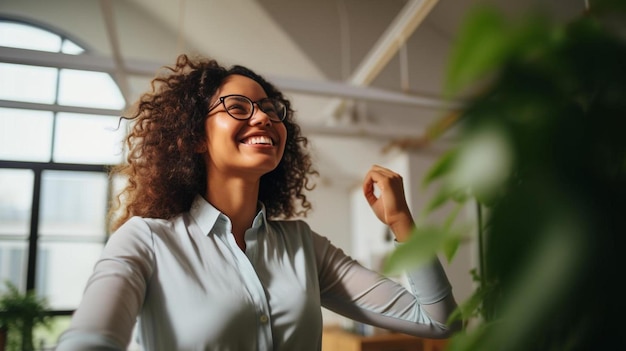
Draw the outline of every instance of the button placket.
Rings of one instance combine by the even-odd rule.
[[[257,312],[259,323],[259,350],[271,350],[273,347],[273,342],[271,328],[269,317],[269,303],[266,298],[264,289],[254,267],[247,256],[237,245],[232,234],[229,234],[227,238],[232,253],[238,266],[246,288],[253,302],[257,307]]]

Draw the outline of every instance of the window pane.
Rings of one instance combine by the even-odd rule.
[[[62,69],[60,74],[59,97],[59,104],[64,105],[103,108],[118,109],[122,109],[125,105],[123,97],[118,87],[109,74],[102,72],[97,72],[76,70]]]
[[[65,113],[58,113],[56,123],[56,133],[53,160],[57,162],[66,162],[92,164],[116,164],[122,161],[122,141],[125,135],[126,123],[124,119],[121,123],[119,117]]]
[[[73,42],[69,40],[65,39],[63,42],[61,50],[62,53],[69,54],[77,55],[82,53],[85,51],[84,49]]]
[[[82,296],[87,281],[93,270],[94,265],[100,255],[104,245],[104,239],[102,243],[45,242],[40,243],[38,252],[37,283],[36,287],[38,294],[47,298],[51,308],[64,310],[77,308]]]
[[[34,176],[33,172],[29,170],[0,169],[0,240],[3,235],[18,236],[27,236],[30,231],[30,224]]]
[[[42,176],[42,182],[40,210],[40,236],[50,235],[69,236],[100,236],[104,238],[105,228],[107,196],[107,177],[106,173],[86,172],[54,171],[43,171]]]
[[[6,160],[33,161],[45,162],[50,161],[51,153],[53,117],[53,113],[48,111],[40,111],[17,109],[0,108],[0,159]]]
[[[57,75],[58,70],[54,68],[23,65],[3,63],[0,63],[0,99],[40,103],[51,104],[55,102]]]
[[[53,52],[59,52],[61,45],[61,38],[57,35],[44,30],[23,24],[10,22],[0,22],[0,46],[28,49]]]
[[[0,241],[0,294],[6,290],[6,286],[5,282],[8,281],[18,287],[21,291],[25,291],[26,284],[27,258],[27,245],[26,241]]]

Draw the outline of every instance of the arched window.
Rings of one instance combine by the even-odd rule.
[[[122,162],[121,143],[125,130],[118,117],[126,103],[116,83],[109,73],[56,67],[52,65],[37,66],[8,62],[0,54],[0,282],[8,280],[22,290],[33,290],[47,299],[51,307],[57,315],[68,315],[78,306],[86,281],[100,253],[108,234],[106,215],[112,185],[106,174],[107,166]],[[0,48],[22,49],[24,53],[49,52],[80,55],[89,50],[62,35],[27,23],[0,18]],[[2,283],[0,293],[6,287]]]

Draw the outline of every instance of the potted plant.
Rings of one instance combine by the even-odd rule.
[[[593,0],[579,17],[564,23],[539,13],[532,13],[516,21],[505,17],[493,7],[478,8],[468,17],[452,56],[447,85],[449,96],[455,96],[471,83],[479,82],[480,92],[472,95],[458,117],[459,143],[434,166],[423,181],[429,186],[436,180],[441,187],[427,210],[431,212],[444,204],[477,205],[477,225],[471,234],[455,220],[459,206],[443,225],[420,223],[411,241],[397,249],[388,261],[389,271],[398,265],[414,264],[435,252],[444,251],[451,260],[458,243],[474,233],[478,249],[477,269],[472,272],[477,283],[473,297],[460,304],[458,316],[473,323],[453,337],[446,351],[473,351],[584,350],[625,349],[626,341],[621,330],[624,300],[617,288],[621,270],[622,245],[617,244],[626,232],[626,77],[626,2],[614,0]]]
[[[23,293],[13,284],[7,281],[5,284],[7,289],[0,297],[0,351],[30,351],[34,350],[33,335],[33,329],[38,326],[42,325],[46,326],[49,325],[49,317],[46,313],[48,306],[46,299],[38,297],[33,290]]]

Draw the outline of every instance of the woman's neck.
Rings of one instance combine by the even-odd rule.
[[[232,231],[239,246],[245,251],[245,243],[244,236],[247,229],[251,227],[253,221],[257,213],[257,205],[260,180],[255,181],[251,181],[241,178],[229,177],[223,178],[212,176],[207,184],[207,190],[205,197],[212,205],[227,216],[228,216],[232,223]]]

